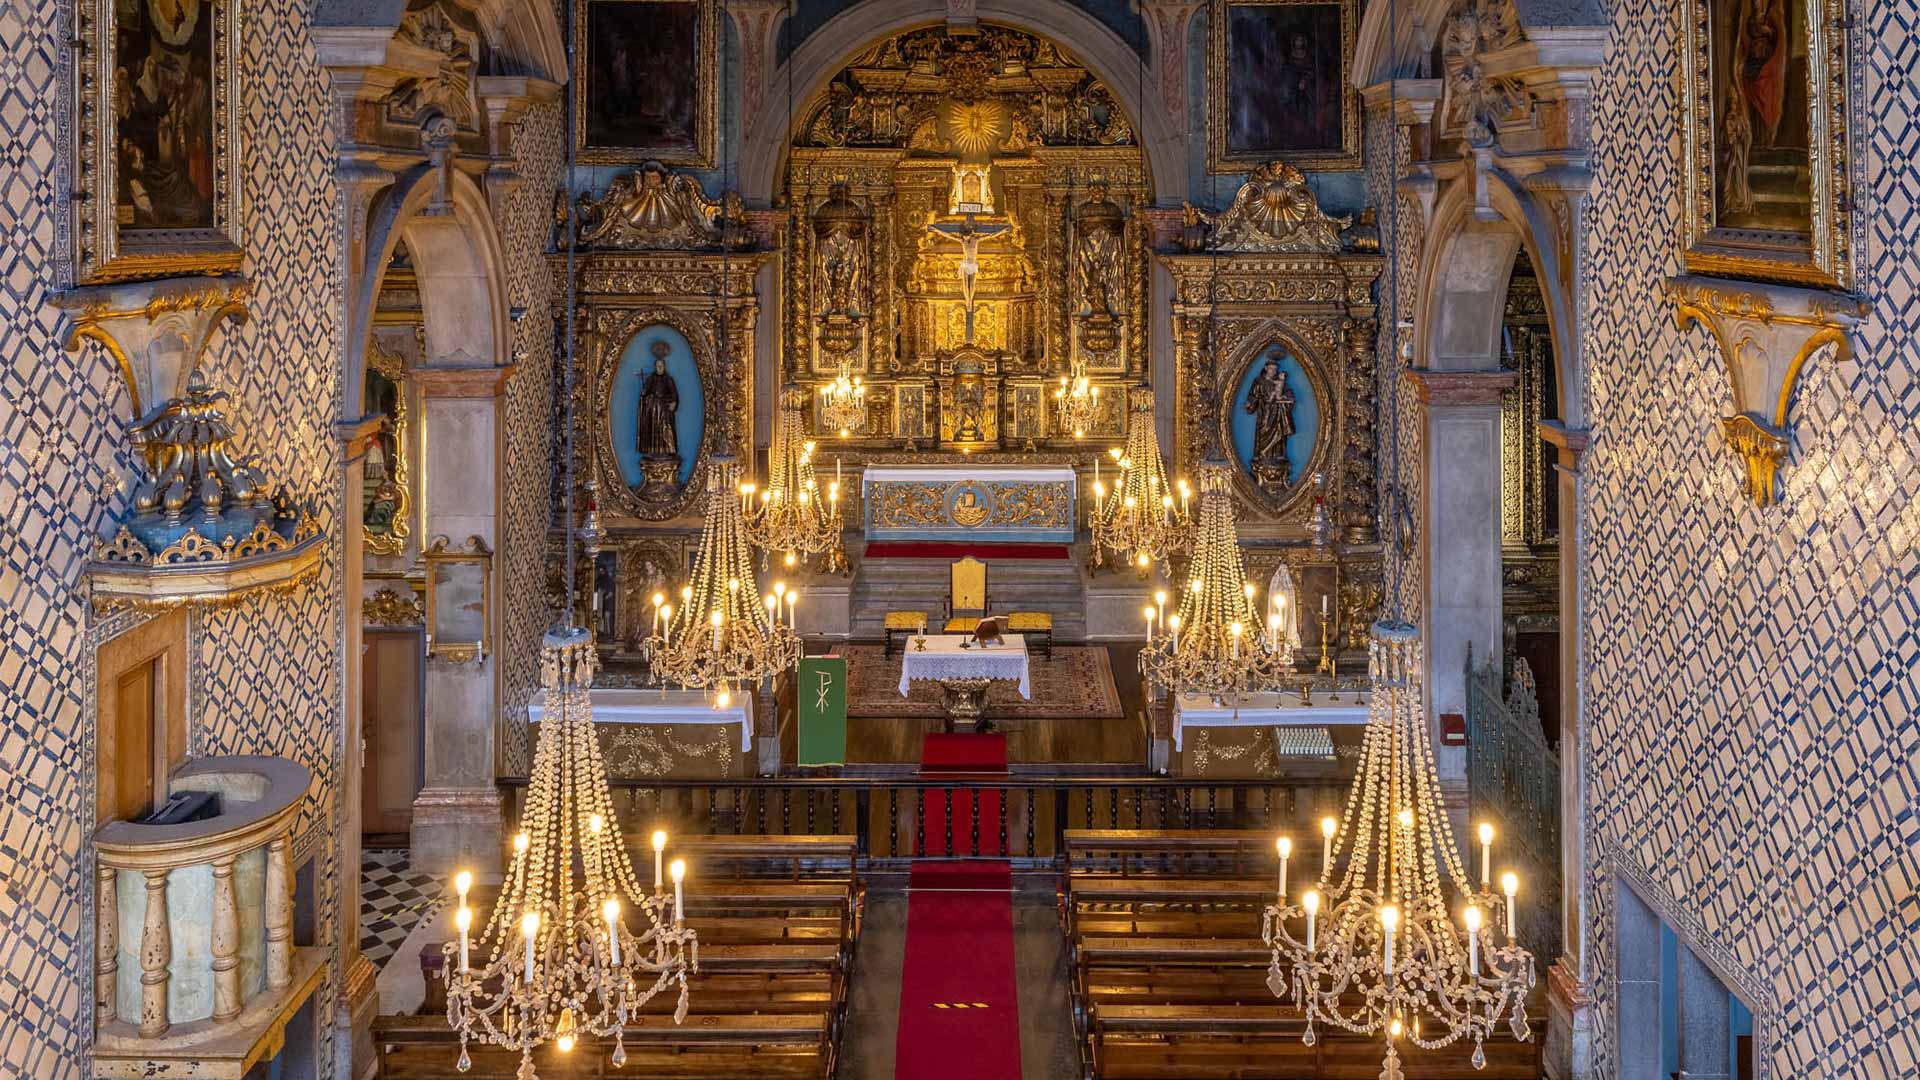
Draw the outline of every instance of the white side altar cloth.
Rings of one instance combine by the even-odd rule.
[[[1176,751],[1182,748],[1184,727],[1251,727],[1364,725],[1369,719],[1369,707],[1364,702],[1352,705],[1316,704],[1312,705],[1282,704],[1283,695],[1275,693],[1258,693],[1239,696],[1237,708],[1232,698],[1217,706],[1209,695],[1182,694],[1176,702],[1173,726],[1173,744]],[[1310,699],[1326,700],[1326,694],[1314,694]],[[1290,698],[1297,702],[1297,694]]]
[[[741,751],[752,751],[752,692],[735,693],[732,706],[722,709],[714,708],[710,696],[700,691],[672,691],[605,688],[588,691],[595,723],[644,724],[723,724],[737,723],[741,724]],[[539,691],[529,705],[529,722],[539,722],[544,715],[545,691]]]
[[[911,681],[971,678],[1017,680],[1021,697],[1031,699],[1029,663],[1024,634],[1003,635],[1003,643],[994,646],[961,648],[961,643],[970,641],[970,635],[926,635],[924,651],[917,647],[918,638],[910,638],[903,656],[899,692],[907,697]]]

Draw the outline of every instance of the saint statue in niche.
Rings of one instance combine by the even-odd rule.
[[[667,373],[665,363],[671,347],[664,341],[654,341],[649,349],[654,359],[653,371],[645,377],[637,415],[636,448],[644,458],[677,457],[677,441],[675,423],[678,401],[677,387],[671,375]]]
[[[1254,417],[1254,434],[1250,464],[1256,483],[1270,493],[1278,493],[1290,484],[1292,471],[1286,445],[1296,430],[1293,415],[1295,396],[1288,385],[1286,375],[1276,359],[1269,359],[1262,374],[1257,377],[1248,394],[1244,410]]]

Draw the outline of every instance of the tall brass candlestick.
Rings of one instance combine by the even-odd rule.
[[[1331,619],[1330,613],[1324,607],[1319,617],[1322,632],[1320,643],[1320,657],[1316,669],[1316,673],[1335,674],[1335,668],[1328,649],[1329,632]]]

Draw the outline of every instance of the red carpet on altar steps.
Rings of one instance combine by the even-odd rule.
[[[918,854],[933,856],[961,855],[990,856],[1004,855],[1000,825],[1001,793],[995,789],[929,787],[923,790],[924,801],[922,810],[924,835]],[[924,738],[920,771],[922,776],[986,777],[1004,776],[1007,770],[1006,737],[1003,733],[973,734],[951,734],[929,733]]]
[[[911,872],[894,1080],[1021,1080],[1021,1055],[1014,962],[1010,867],[1003,861],[916,863]]]
[[[1070,558],[1070,548],[1065,544],[879,541],[868,543],[865,548],[865,558],[933,558],[956,559],[971,556],[981,559],[1064,560]]]

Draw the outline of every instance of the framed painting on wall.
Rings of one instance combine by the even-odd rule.
[[[239,0],[105,0],[79,6],[79,59],[75,191],[87,194],[75,200],[72,260],[76,282],[86,283],[237,270],[241,261],[242,187],[238,179],[238,46]]]
[[[577,148],[582,162],[607,164],[658,161],[705,169],[713,164],[717,122],[716,81],[720,35],[716,0],[574,0],[575,35],[586,46],[576,52],[573,76]]]
[[[1215,173],[1243,172],[1273,160],[1283,160],[1303,169],[1351,169],[1359,166],[1360,109],[1357,91],[1348,84],[1357,26],[1357,0],[1211,0],[1207,91],[1209,170]]]
[[[1850,207],[1846,121],[1848,75],[1843,9],[1826,0],[1689,0],[1685,7],[1684,117],[1687,161],[1683,212],[1686,268],[1691,273],[1788,281],[1843,288],[1850,287]]]

